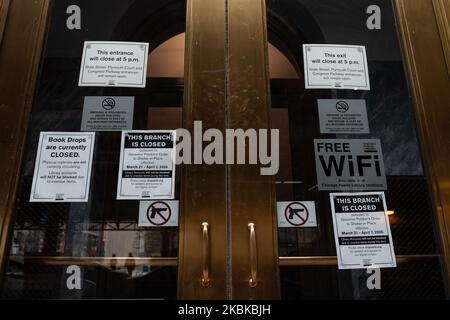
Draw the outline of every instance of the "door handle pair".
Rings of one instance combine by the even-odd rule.
[[[202,287],[208,287],[210,284],[209,271],[210,255],[209,225],[207,222],[203,222],[202,225],[202,276],[201,283]],[[249,286],[253,288],[257,286],[257,251],[256,236],[255,223],[248,223],[249,237],[250,264],[250,273]]]

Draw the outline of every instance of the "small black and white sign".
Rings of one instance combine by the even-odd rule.
[[[59,132],[41,132],[39,142],[36,159],[31,193],[30,198],[30,202],[88,202],[92,163],[94,147],[95,133],[91,132],[83,133]]]
[[[132,130],[133,124],[134,102],[134,97],[113,97],[91,96],[86,96],[84,100],[84,104],[81,127],[81,131],[113,131]]]
[[[392,267],[396,267],[396,260],[388,216],[386,206],[384,192],[367,192],[365,193],[331,193],[330,197],[334,230],[339,269],[365,269],[371,267],[377,267],[381,268]]]
[[[179,201],[173,200],[157,200],[155,201],[141,201],[140,204],[139,216],[138,227],[178,227]]]
[[[303,44],[303,51],[304,59],[305,89],[337,89],[370,90],[370,84],[365,46],[346,45],[318,44]]]
[[[133,87],[144,88],[146,85],[147,68],[149,45],[148,43],[134,42],[93,41],[85,41],[84,46],[79,79],[79,86],[83,86],[94,87],[98,86],[103,87]]]
[[[278,228],[288,228],[311,227],[317,227],[317,220],[315,206],[315,201],[278,201],[277,204]]]
[[[333,99],[319,99],[318,102],[319,120],[320,126],[320,132],[324,134],[366,134],[370,133],[365,100],[360,99],[356,100],[350,99],[343,100]]]
[[[377,139],[315,139],[314,142],[316,169],[318,185],[318,189],[324,191],[355,191],[378,190],[387,190],[385,170],[380,141]]]
[[[120,162],[118,182],[117,195],[118,200],[174,199],[175,175],[175,137],[176,131],[172,130],[165,131],[159,130],[153,130],[151,131],[123,131],[122,136]]]

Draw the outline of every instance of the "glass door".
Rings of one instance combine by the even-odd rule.
[[[2,294],[5,299],[175,299],[177,295],[179,244],[179,224],[143,226],[138,218],[143,204],[134,200],[117,200],[116,193],[122,130],[175,130],[182,127],[184,80],[184,57],[186,22],[186,1],[97,1],[78,1],[76,6],[70,1],[54,1],[49,14],[50,20],[33,107],[28,128],[27,141],[18,194],[8,262]],[[40,132],[78,132],[95,131],[95,141],[88,201],[83,203],[57,201],[43,202],[29,202]],[[109,55],[114,55],[116,42],[148,43],[147,70],[143,70],[146,85],[142,88],[122,86],[79,86],[80,68],[85,41],[114,42]],[[181,173],[176,169],[174,200],[180,206]],[[108,70],[105,77],[115,74],[116,70]],[[174,216],[179,214],[172,206]]]
[[[278,240],[281,298],[288,299],[445,299],[445,284],[435,211],[429,187],[430,181],[424,169],[423,156],[418,140],[414,110],[409,93],[395,20],[393,4],[389,1],[269,1],[267,3],[267,13],[269,40],[281,54],[270,56],[271,84],[271,126],[280,130],[280,168],[275,181],[278,221]],[[306,44],[358,45],[366,48],[370,90],[332,88],[304,88],[311,79],[310,62],[306,67],[302,47]],[[372,235],[376,228],[367,227],[362,216],[338,213],[329,194],[344,194],[357,197],[374,191],[382,191],[386,199],[388,224],[392,233],[392,242],[396,258],[396,267],[384,268],[371,263],[380,248],[386,248],[379,242],[370,242],[365,232]],[[333,168],[332,160],[341,161],[339,150],[331,149],[327,153],[320,153],[320,143],[370,143],[374,139],[380,142],[386,179],[386,186],[374,186],[377,182],[374,177],[367,178],[369,183],[365,184],[366,174],[363,170],[356,172],[360,184],[351,184],[351,174],[338,173],[340,161]],[[345,224],[347,232],[358,233],[360,244],[353,242],[348,246],[344,241],[344,231],[338,231]],[[346,261],[357,263],[360,256],[366,265],[344,269]],[[327,56],[316,56],[321,59],[338,60],[331,50]],[[361,113],[350,114],[359,102],[363,107]],[[356,163],[359,152],[351,151],[350,156]],[[326,177],[320,174],[323,166],[330,169]],[[341,66],[341,71],[335,70],[335,78],[339,72],[352,67]],[[319,67],[316,72],[327,72]],[[322,86],[328,79],[322,78]],[[327,155],[337,156],[330,160]]]
[[[417,138],[416,118],[410,96],[391,1],[280,0],[137,0],[83,0],[74,5],[69,0],[54,0],[29,123],[11,234],[9,257],[1,295],[4,299],[95,299],[99,298],[152,299],[340,299],[445,298],[444,266],[431,194],[422,151]],[[138,199],[117,200],[122,131],[177,130],[176,169],[173,198],[148,200],[175,201],[174,207],[160,207]],[[29,202],[41,132],[79,133],[95,131],[88,202]],[[111,80],[102,86],[81,86],[79,80],[84,44],[89,41],[128,43],[148,44],[147,62],[140,87],[118,86]],[[361,227],[360,212],[355,210],[350,218],[339,215],[337,198],[345,195],[349,201],[358,196],[366,225]],[[107,62],[107,53],[128,55],[126,61],[134,63],[132,54],[113,48],[106,53],[96,52]],[[339,61],[355,67],[329,71],[326,66]],[[106,122],[100,118],[119,105],[124,109]],[[368,206],[362,202],[373,191],[380,206]],[[380,252],[391,257],[387,268],[378,268]],[[169,220],[165,212],[178,216],[178,222],[164,226]],[[320,55],[308,60],[318,47],[327,47]],[[351,149],[356,145],[366,152],[362,157]],[[347,228],[338,238],[339,223],[346,223]],[[149,221],[143,225],[139,218],[142,211]],[[356,267],[342,268],[348,258]],[[385,221],[381,230],[369,226]],[[117,70],[111,70],[104,78],[115,77]],[[370,175],[367,157],[374,160]],[[359,112],[349,112],[355,103]],[[100,68],[89,71],[96,77]],[[134,73],[128,68],[123,74]]]

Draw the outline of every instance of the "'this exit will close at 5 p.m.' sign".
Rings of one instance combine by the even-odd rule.
[[[318,185],[318,189],[324,191],[354,191],[377,190],[386,190],[387,188],[384,164],[380,141],[377,139],[314,139],[316,169]]]
[[[370,90],[370,84],[367,60],[365,46],[324,44],[303,44],[303,51],[304,59],[305,89],[341,89],[364,90]]]

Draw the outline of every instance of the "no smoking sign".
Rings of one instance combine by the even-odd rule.
[[[140,204],[139,217],[139,221],[138,226],[143,227],[177,227],[178,225],[179,202],[177,201],[155,200],[157,201],[141,201]]]
[[[277,203],[278,227],[283,228],[315,227],[317,227],[317,221],[316,214],[315,205],[314,201],[282,201]]]

